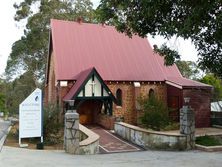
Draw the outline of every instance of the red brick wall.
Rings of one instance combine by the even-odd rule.
[[[123,90],[122,91],[122,105],[121,107],[116,105],[117,104],[113,104],[113,116],[116,117],[124,117],[124,121],[128,123],[135,124],[137,124],[138,118],[141,116],[142,112],[137,110],[135,102],[138,98],[136,95],[142,96],[144,97],[148,95],[150,89],[153,89],[156,96],[166,102],[167,97],[166,94],[166,86],[164,83],[156,82],[139,82],[141,83],[141,87],[139,88],[135,88],[133,84],[133,82],[108,82],[107,85],[110,89],[112,93],[116,96],[116,91],[119,89]]]
[[[50,61],[50,66],[48,70],[49,70],[48,82],[46,86],[45,87],[45,104],[51,103],[55,103],[56,101],[57,92],[55,84],[56,84],[55,81],[55,77],[54,64],[53,53],[52,53]]]
[[[106,123],[104,122],[108,121],[107,124],[110,124],[110,128],[112,128],[113,127],[114,117],[124,117],[124,121],[128,123],[135,124],[137,124],[138,119],[142,113],[142,112],[137,110],[136,107],[135,101],[137,100],[138,96],[147,96],[149,93],[149,89],[153,89],[156,95],[161,99],[166,102],[167,96],[165,83],[157,82],[140,82],[141,86],[140,88],[135,88],[133,84],[133,82],[106,82],[107,85],[116,97],[116,93],[117,89],[121,89],[122,91],[122,106],[120,107],[113,103],[113,116],[111,120],[106,118],[107,119],[101,120],[104,117],[101,117],[100,122],[105,125]],[[50,65],[50,69],[49,73],[48,84],[45,88],[45,92],[46,104],[49,102],[53,103],[57,103],[57,102],[62,106],[63,106],[63,98],[71,88],[73,86],[73,82],[69,81],[67,87],[61,87],[60,88],[59,83],[55,86],[55,78],[54,67],[53,56],[52,54]],[[64,108],[62,107],[61,112],[61,118],[64,112]]]
[[[209,127],[210,125],[210,104],[211,92],[210,90],[198,89],[184,89],[183,92],[183,97],[190,97],[190,104],[193,109],[194,109],[195,113],[195,125],[197,128],[204,127]]]

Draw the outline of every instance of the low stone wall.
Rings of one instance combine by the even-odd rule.
[[[153,131],[151,131],[137,127],[137,126],[130,125],[122,122],[117,122],[119,123],[115,123],[114,128],[116,134],[129,141],[145,149],[151,149],[170,150],[185,150],[187,149],[187,145],[186,143],[187,139],[185,135],[178,134],[174,133],[168,133]]]
[[[99,151],[99,136],[87,128],[80,124],[79,123],[80,136],[80,140],[82,139],[84,140],[80,141],[79,146],[79,154],[85,154],[83,155],[90,154],[97,154]]]
[[[196,149],[203,151],[210,152],[222,151],[222,146],[205,146],[196,144]]]
[[[113,116],[109,116],[104,114],[98,114],[96,120],[97,118],[96,123],[100,125],[106,129],[113,130],[114,129],[114,125],[115,119]]]

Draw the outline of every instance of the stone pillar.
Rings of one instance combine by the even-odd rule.
[[[67,112],[65,115],[65,125],[64,140],[64,144],[65,150],[67,153],[74,154],[79,154],[79,138],[80,140],[79,131],[79,114],[75,112]]]
[[[193,109],[187,104],[187,105],[185,104],[180,110],[180,133],[186,135],[187,137],[187,149],[193,149],[195,146],[195,114]]]

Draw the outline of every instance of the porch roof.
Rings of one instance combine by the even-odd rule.
[[[101,77],[97,71],[94,67],[92,67],[90,68],[85,70],[80,72],[80,73],[73,77],[73,79],[74,77],[76,82],[75,83],[66,95],[64,96],[63,101],[66,101],[71,100],[71,99],[76,97],[79,93],[84,85],[85,85],[89,78],[92,74],[93,73],[95,73],[99,79],[103,82],[102,84],[109,94],[114,101],[115,102],[116,100],[113,94],[112,93],[103,81]]]
[[[181,77],[168,77],[166,81],[167,84],[180,88],[180,89],[185,88],[195,88],[208,89],[212,89],[212,86],[210,85],[205,84],[200,82],[185,78]]]
[[[76,81],[75,83],[70,90],[63,99],[63,101],[67,101],[71,99],[72,99],[72,97],[76,95],[81,88],[81,87],[86,79],[87,79],[91,72],[92,72],[93,68],[90,68],[86,70],[81,72],[76,76],[75,75]]]

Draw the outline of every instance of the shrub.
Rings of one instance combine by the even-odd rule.
[[[165,126],[163,130],[165,131],[176,130],[180,129],[180,123],[178,122],[170,122],[168,126],[167,124],[166,128]]]
[[[153,129],[158,131],[169,125],[170,121],[169,116],[169,112],[167,107],[165,103],[164,103],[160,100],[154,96],[150,96],[152,97],[141,98],[139,101],[140,104],[144,113],[143,116],[140,117],[140,120],[142,124],[144,127]]]
[[[52,104],[48,104],[48,106],[44,107],[44,111],[43,132],[46,144],[55,144],[59,142],[61,137],[59,133],[61,129],[63,126],[63,124],[59,122],[59,106]]]

